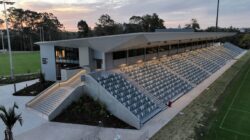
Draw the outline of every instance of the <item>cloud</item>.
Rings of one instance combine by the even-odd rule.
[[[209,26],[213,26],[215,23],[216,10],[217,0],[149,0],[62,0],[18,0],[15,6],[20,7],[24,9],[28,9],[37,11],[42,12],[50,12],[57,16],[60,21],[64,24],[67,30],[76,30],[76,25],[78,21],[82,19],[87,21],[88,24],[92,27],[94,26],[98,19],[102,14],[109,14],[115,21],[123,23],[124,22],[128,22],[128,20],[131,16],[136,15],[143,16],[141,15],[156,13],[163,19],[165,20],[165,25],[168,27],[176,27],[180,24],[182,26],[189,22],[193,18],[197,18],[202,28],[205,28]],[[229,26],[241,27],[245,27],[249,26],[250,20],[248,16],[250,13],[250,5],[249,0],[225,0],[220,2],[220,14],[219,25],[228,27]]]

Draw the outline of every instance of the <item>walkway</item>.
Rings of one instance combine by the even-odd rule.
[[[11,85],[0,86],[0,105],[1,105],[8,107],[12,107],[15,101],[19,107],[18,112],[20,113],[21,111],[23,119],[24,122],[22,127],[18,124],[16,124],[13,130],[14,135],[16,135],[20,134],[29,130],[37,127],[43,123],[47,122],[43,119],[39,117],[31,111],[30,111],[25,108],[25,104],[34,97],[16,96],[12,96],[13,91],[14,93],[13,84],[9,84]],[[17,87],[17,90],[23,89],[26,85],[27,84],[28,86],[38,81],[39,80],[33,80],[26,82],[18,83],[16,87]],[[4,133],[5,127],[2,121],[0,121],[0,139],[3,139],[4,137]]]

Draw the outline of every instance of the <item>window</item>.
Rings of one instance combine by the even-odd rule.
[[[178,45],[179,44],[174,44],[172,45],[171,46],[172,49],[177,49]]]
[[[56,46],[55,48],[55,52],[56,62],[61,63],[66,63],[79,64],[79,53],[78,48],[72,48],[62,47]]]
[[[193,46],[193,43],[191,42],[189,43],[187,43],[187,47],[189,47]]]
[[[170,50],[170,45],[167,45],[159,47],[159,52],[163,52],[169,50]]]
[[[126,58],[127,56],[127,51],[120,51],[116,52],[113,52],[113,60]]]
[[[157,53],[158,52],[158,48],[156,47],[152,47],[154,48],[147,48],[146,50],[146,54],[150,54]]]
[[[183,44],[179,44],[179,48],[185,48],[186,46],[186,44],[184,42]]]
[[[140,48],[142,49],[137,49],[129,50],[129,57],[140,56],[140,55],[144,55],[144,48]]]

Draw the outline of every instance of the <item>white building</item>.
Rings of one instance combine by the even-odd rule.
[[[244,50],[229,43],[222,44],[217,40],[224,37],[235,35],[232,33],[219,33],[197,32],[161,32],[157,33],[139,33],[87,38],[44,42],[37,43],[40,47],[42,71],[45,75],[46,80],[57,81],[54,85],[40,94],[26,105],[33,109],[49,120],[54,118],[73,101],[78,99],[83,94],[87,94],[91,97],[105,104],[106,109],[119,119],[136,128],[139,129],[153,117],[162,111],[168,108],[172,103],[183,95],[189,93],[205,80],[223,67],[228,62],[243,54]]]
[[[197,32],[159,32],[157,33],[140,33],[126,34],[107,36],[97,37],[83,38],[66,40],[52,41],[40,42],[36,43],[40,46],[41,58],[41,65],[42,71],[45,75],[45,79],[53,81],[60,80],[65,76],[60,74],[65,73],[60,71],[63,69],[74,69],[82,67],[88,67],[92,71],[97,69],[101,69],[105,70],[110,69],[124,65],[128,65],[136,63],[138,61],[144,61],[160,57],[164,55],[169,55],[201,47],[206,47],[210,43],[214,42],[218,39],[224,37],[233,35],[235,33],[219,33]]]

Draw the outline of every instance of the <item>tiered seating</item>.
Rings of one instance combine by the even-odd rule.
[[[234,56],[230,53],[227,52],[223,47],[219,46],[214,46],[206,48],[215,54],[225,59],[226,60],[230,60],[234,58],[236,56]]]
[[[160,100],[162,100],[166,103],[179,95],[186,93],[192,89],[192,86],[178,77],[167,70],[161,66],[159,62],[155,61],[150,61],[152,62],[148,62],[144,65],[139,65],[141,66],[135,65],[121,69],[126,73],[140,85],[143,87],[155,97]]]
[[[118,74],[107,74],[109,75],[97,77],[97,80],[108,92],[126,107],[140,120],[150,119],[147,117],[153,115],[157,113],[156,111],[159,110],[158,106],[154,103],[147,97],[141,92],[136,88],[120,75]]]
[[[162,58],[162,63],[186,79],[195,84],[199,84],[201,82],[209,76],[209,74],[198,67],[189,62],[181,57],[180,55],[177,55],[171,58],[163,59]]]
[[[217,55],[211,52],[211,50],[206,49],[202,49],[197,51],[198,53],[197,54],[202,57],[210,60],[211,61],[212,61],[217,64],[221,66],[224,66],[226,64],[226,60],[224,58],[220,57]]]
[[[225,48],[232,52],[237,54],[237,55],[241,54],[244,50],[230,43],[225,43],[224,46]]]
[[[239,54],[228,49],[223,46],[220,46],[220,49],[228,54],[232,56],[232,59],[238,56]]]
[[[198,53],[195,52],[188,52],[186,57],[184,58],[188,60],[189,60],[198,65],[209,72],[212,73],[216,72],[220,67],[220,66],[215,63],[214,63],[211,61],[210,61],[207,59],[196,54]]]

